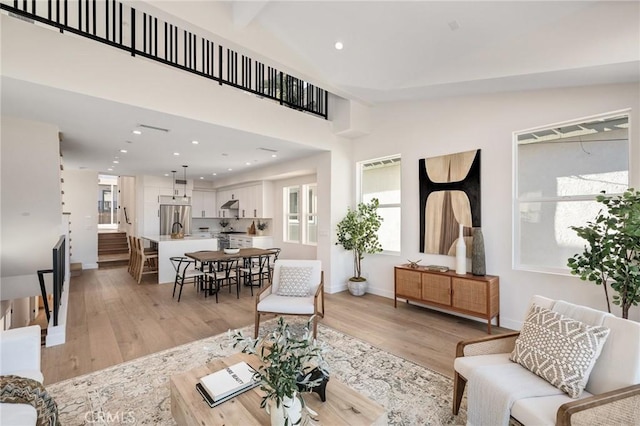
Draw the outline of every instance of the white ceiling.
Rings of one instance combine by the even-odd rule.
[[[152,4],[202,26],[212,7],[227,8],[232,30],[219,32],[222,37],[236,36],[249,51],[257,51],[292,69],[303,70],[300,75],[337,93],[369,104],[505,91],[638,81],[640,73],[640,3],[636,1],[497,1],[493,2],[473,1],[337,1],[274,1],[214,3],[201,1],[160,1]],[[57,123],[64,135],[63,149],[67,167],[84,167],[104,172],[118,150],[129,146],[126,165],[116,165],[114,173],[160,175],[188,163],[189,178],[214,179],[212,172],[228,174],[313,153],[308,147],[159,113],[3,78],[2,83],[2,113]],[[131,135],[131,129],[141,123],[170,128],[170,133],[149,131],[140,136]],[[161,149],[180,151],[181,156],[163,161],[160,156]],[[264,43],[266,36],[281,43],[271,51]],[[177,141],[189,141],[200,140],[200,145],[177,145]],[[333,46],[339,39],[346,47],[339,52]],[[278,150],[276,159],[260,147]],[[216,28],[203,28],[215,34]]]

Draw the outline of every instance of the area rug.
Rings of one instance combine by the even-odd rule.
[[[143,357],[95,372],[46,386],[49,392],[53,395],[58,405],[61,425],[175,425],[170,410],[169,377],[238,351],[230,346],[229,336],[225,333]],[[438,373],[374,347],[363,341],[320,324],[318,330],[318,339],[328,346],[327,360],[330,367],[331,380],[339,380],[386,408],[386,423],[393,425],[457,425],[466,423],[466,400],[458,416],[451,415],[452,380]],[[248,336],[252,331],[252,326],[242,329]]]

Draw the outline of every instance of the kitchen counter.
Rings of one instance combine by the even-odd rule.
[[[171,241],[175,242],[186,241],[200,240],[207,239],[211,240],[212,239],[217,239],[208,234],[206,235],[190,235],[185,237],[181,239],[172,239],[170,235],[153,235],[141,237],[143,238],[156,243],[167,241]]]
[[[194,252],[204,250],[218,250],[218,239],[210,236],[210,234],[196,235],[186,236],[182,239],[172,239],[170,235],[151,235],[141,237],[157,245],[158,249],[158,283],[173,283],[175,279],[175,270],[170,260],[171,257],[178,256],[183,256],[188,252]]]

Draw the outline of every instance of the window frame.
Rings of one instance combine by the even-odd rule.
[[[558,206],[563,203],[587,201],[595,201],[597,194],[560,195],[556,196],[542,196],[536,197],[519,195],[520,184],[518,164],[519,160],[519,143],[518,136],[527,133],[575,125],[596,120],[605,119],[626,115],[628,121],[627,134],[627,189],[631,186],[632,167],[631,154],[631,109],[624,109],[560,122],[512,132],[512,216],[512,269],[518,271],[536,272],[567,276],[571,275],[569,267],[558,268],[553,266],[533,263],[524,263],[521,258],[522,254],[522,241],[520,217],[521,206],[526,203],[538,203],[542,204],[553,203]],[[621,195],[623,192],[606,192],[611,196]],[[593,218],[587,216],[587,221]]]
[[[283,232],[282,237],[284,243],[308,245],[311,246],[317,246],[317,241],[313,242],[309,241],[309,218],[313,217],[317,226],[318,215],[317,208],[317,195],[315,204],[316,212],[309,212],[309,199],[308,190],[313,187],[317,191],[317,183],[312,183],[291,185],[283,187]],[[295,240],[290,238],[289,229],[289,224],[293,222],[292,216],[296,216],[299,230],[299,239]],[[297,189],[298,196],[297,199],[297,213],[291,213],[290,193],[292,189]]]
[[[400,165],[400,186],[399,190],[400,194],[400,202],[396,203],[380,203],[377,210],[384,209],[399,208],[400,215],[400,219],[398,233],[400,235],[399,246],[399,250],[388,250],[383,247],[383,251],[378,254],[382,254],[396,256],[400,256],[402,249],[402,238],[401,234],[402,220],[402,207],[401,203],[402,193],[402,155],[399,153],[386,156],[359,161],[356,164],[356,170],[357,196],[358,202],[363,202],[363,174],[366,165],[377,162],[382,162],[390,160],[392,161],[397,160]]]

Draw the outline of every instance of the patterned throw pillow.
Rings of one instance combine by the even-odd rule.
[[[512,361],[516,362],[549,382],[573,398],[578,398],[586,385],[591,371],[609,334],[609,329],[601,326],[590,326],[534,304],[528,314],[510,357]]]
[[[280,280],[277,294],[282,296],[305,297],[310,295],[311,275],[314,267],[302,267],[282,266],[280,269]]]

